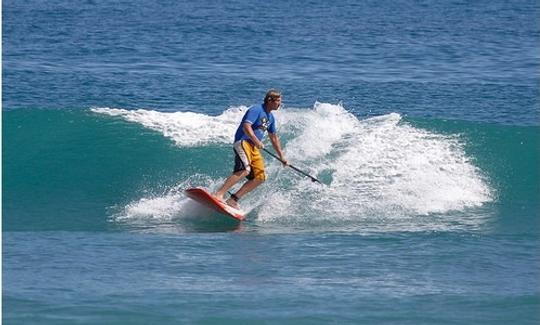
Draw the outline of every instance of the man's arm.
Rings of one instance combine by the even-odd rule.
[[[251,123],[244,122],[243,125],[243,129],[244,131],[248,136],[256,147],[260,149],[264,148],[264,144],[257,138],[253,130],[252,125]]]
[[[273,133],[269,133],[268,135],[275,150],[278,154],[284,165],[288,165],[288,162],[285,157],[282,151],[280,142],[278,137],[277,134]]]

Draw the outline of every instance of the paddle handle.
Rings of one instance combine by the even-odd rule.
[[[317,182],[321,184],[323,183],[316,178],[310,175],[294,166],[290,164],[287,164],[287,166],[291,168],[297,172],[305,176],[310,178],[312,182]],[[262,148],[262,150],[263,150],[270,155],[284,164],[286,163],[280,158],[272,152],[266,149],[267,148]]]

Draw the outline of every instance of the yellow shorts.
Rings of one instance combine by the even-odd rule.
[[[245,140],[241,140],[234,143],[235,159],[234,173],[245,170],[249,172],[247,178],[250,179],[266,180],[265,168],[264,164],[264,160],[258,148],[257,148],[250,142]]]

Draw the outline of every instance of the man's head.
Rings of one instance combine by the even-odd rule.
[[[281,92],[275,89],[270,89],[266,94],[264,100],[264,105],[266,109],[271,110],[278,110],[281,105],[281,101],[282,95],[281,97]]]

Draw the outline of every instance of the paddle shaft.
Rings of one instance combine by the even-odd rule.
[[[318,179],[310,175],[294,166],[290,164],[287,164],[287,166],[291,168],[297,172],[305,176],[310,178],[313,182],[317,182],[321,184],[323,183],[318,180]],[[265,148],[262,148],[262,150],[263,150],[270,155],[281,162],[284,163],[284,161],[276,155],[270,151]]]

